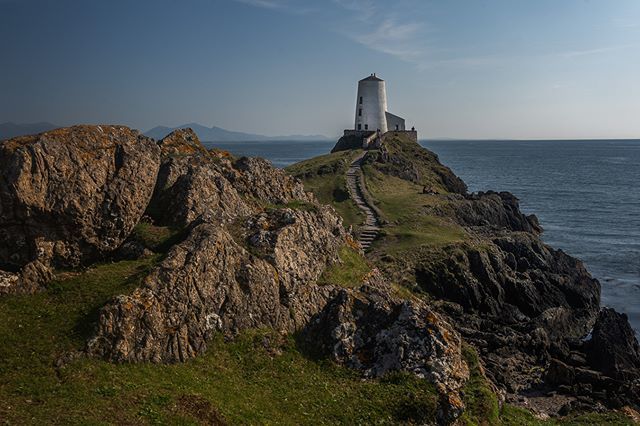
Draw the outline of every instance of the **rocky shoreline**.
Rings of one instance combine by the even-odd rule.
[[[452,424],[465,412],[464,389],[471,375],[462,348],[469,343],[478,352],[488,379],[506,402],[525,402],[544,414],[637,407],[640,400],[640,348],[625,316],[599,306],[600,287],[581,262],[542,243],[537,218],[520,214],[517,199],[509,193],[467,194],[465,184],[438,161],[437,156],[409,141],[391,140],[364,158],[366,179],[391,177],[429,188],[421,213],[460,229],[466,240],[440,246],[422,245],[404,253],[387,253],[384,234],[369,256],[370,271],[362,279],[330,282],[322,279],[327,268],[345,266],[344,252],[364,260],[362,251],[335,208],[321,203],[295,178],[260,159],[235,158],[225,152],[204,149],[191,129],[179,130],[157,142],[123,126],[76,126],[0,142],[0,294],[32,294],[43,290],[59,271],[114,259],[135,258],[152,254],[133,231],[141,221],[176,232],[163,258],[130,294],[116,295],[99,311],[96,327],[83,353],[113,362],[179,363],[203,354],[219,334],[231,339],[244,331],[265,328],[299,336],[306,349],[363,373],[363,377],[382,377],[393,371],[415,375],[434,385],[438,396],[437,423]],[[384,226],[403,226],[400,221],[387,218]],[[548,401],[563,400],[559,408]]]

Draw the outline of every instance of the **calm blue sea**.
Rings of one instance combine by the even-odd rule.
[[[602,282],[602,303],[627,313],[634,328],[640,331],[640,141],[421,141],[422,145],[438,154],[441,160],[468,184],[470,191],[487,190],[510,191],[520,198],[522,210],[538,216],[545,231],[543,237],[547,243],[583,260],[592,274]],[[260,156],[270,160],[279,167],[329,152],[334,142],[276,142],[261,142],[218,143],[213,145],[239,155]]]

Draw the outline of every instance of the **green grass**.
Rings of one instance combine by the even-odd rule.
[[[45,292],[30,296],[6,296],[0,300],[0,418],[10,424],[207,424],[220,415],[233,424],[372,424],[419,423],[433,419],[436,403],[434,388],[424,381],[407,375],[392,375],[382,380],[362,380],[360,374],[327,361],[310,359],[298,350],[293,338],[285,338],[268,331],[247,332],[231,343],[215,337],[205,355],[183,364],[166,365],[140,364],[112,364],[101,360],[82,358],[70,361],[64,367],[56,367],[57,360],[65,353],[81,349],[93,331],[98,309],[113,295],[130,292],[159,258],[99,265],[81,273],[66,273],[54,282]]]
[[[442,197],[422,194],[422,186],[413,183],[399,178],[381,173],[372,166],[368,165],[363,168],[367,187],[377,206],[388,223],[383,229],[383,239],[374,243],[374,247],[392,253],[409,250],[421,246],[441,246],[456,242],[464,241],[468,236],[463,228],[442,218],[428,213],[429,209],[446,202]]]
[[[139,222],[134,228],[133,233],[133,237],[142,243],[148,249],[158,252],[164,252],[174,244],[175,244],[182,234],[182,230],[172,228],[165,226],[157,226],[147,222]]]
[[[319,284],[329,284],[336,285],[347,288],[357,287],[361,285],[365,276],[370,272],[371,268],[364,257],[356,250],[345,244],[339,251],[339,255],[341,262],[327,267],[319,279]]]
[[[356,226],[364,222],[364,216],[353,201],[349,196],[346,186],[345,175],[329,175],[305,180],[304,183],[305,189],[314,193],[320,202],[324,204],[329,204],[333,206],[343,219],[343,223],[347,226],[351,225]]]
[[[349,151],[342,151],[319,156],[300,162],[291,165],[285,168],[288,173],[303,180],[316,176],[325,175],[331,175],[342,174],[346,171],[353,160],[363,150],[351,150]]]
[[[292,175],[301,179],[307,191],[313,192],[321,203],[332,205],[342,217],[345,225],[360,225],[364,219],[363,215],[349,196],[346,186],[345,174],[351,162],[361,151],[355,150],[353,151],[345,151],[324,155],[289,166],[285,170]]]
[[[489,424],[500,424],[500,413],[498,400],[486,379],[482,373],[478,356],[474,348],[465,344],[463,347],[463,356],[469,367],[470,371],[470,378],[463,390],[466,410],[461,419],[463,423],[468,425]]]

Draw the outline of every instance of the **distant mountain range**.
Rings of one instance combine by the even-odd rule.
[[[158,126],[145,132],[144,134],[155,139],[161,139],[174,130],[185,128],[192,128],[201,141],[212,142],[226,142],[249,141],[297,140],[298,141],[305,140],[309,141],[316,140],[326,140],[330,139],[323,135],[298,135],[276,136],[268,136],[241,132],[231,131],[214,126],[210,128],[197,123],[190,123],[175,127]]]
[[[198,136],[200,140],[210,142],[262,141],[285,140],[307,141],[324,140],[330,139],[323,135],[307,135],[269,136],[240,132],[231,131],[214,126],[210,128],[196,123],[190,123],[175,127],[157,126],[144,133],[144,134],[157,140],[161,139],[174,130],[184,128],[192,128]],[[2,140],[24,135],[35,134],[61,127],[47,122],[17,124],[12,122],[0,123],[0,140]]]
[[[0,123],[0,140],[2,140],[24,135],[35,134],[51,130],[60,127],[47,122],[31,123],[18,124],[10,122],[6,122],[4,123]]]

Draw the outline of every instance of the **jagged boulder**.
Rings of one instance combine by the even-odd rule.
[[[637,339],[625,314],[621,314],[610,308],[603,308],[600,312],[589,340],[571,342],[564,352],[557,350],[545,373],[545,382],[549,385],[557,386],[562,392],[581,396],[580,404],[567,406],[563,409],[568,412],[573,410],[596,405],[602,403],[611,408],[620,408],[624,406],[640,406],[640,350]]]
[[[35,293],[53,278],[53,273],[52,269],[48,263],[44,263],[39,260],[35,260],[26,264],[20,271],[16,272],[0,271],[0,295],[7,294],[16,294]]]
[[[463,412],[464,406],[459,391],[469,378],[469,370],[461,355],[461,337],[444,319],[429,308],[424,302],[416,300],[401,300],[391,294],[391,290],[375,269],[363,286],[356,289],[342,289],[311,322],[305,331],[305,338],[308,344],[320,353],[328,355],[337,362],[362,371],[366,377],[380,377],[392,371],[407,371],[435,384],[440,397],[439,422],[449,424]]]
[[[57,267],[74,267],[86,262],[90,262],[115,250],[127,237],[142,215],[153,192],[160,161],[160,150],[152,140],[124,126],[75,126],[55,130],[37,135],[14,138],[0,143],[0,267],[15,272],[34,261]]]
[[[164,138],[158,141],[158,146],[160,147],[163,157],[183,156],[194,155],[208,156],[208,152],[201,143],[196,133],[190,128],[189,128],[175,130]]]
[[[587,360],[592,367],[614,378],[625,380],[636,379],[640,377],[640,347],[634,331],[631,327],[625,314],[621,314],[610,308],[603,308],[600,312],[591,335],[591,339],[586,344]]]
[[[263,203],[268,203],[277,205],[289,203],[293,201],[314,202],[315,198],[312,194],[306,192],[301,181],[274,167],[268,161],[261,158],[243,157],[233,163],[233,167],[226,170],[226,176],[232,183],[238,192],[248,197],[259,200]]]
[[[162,152],[162,163],[153,197],[147,212],[157,223],[179,227],[185,227],[202,216],[207,220],[230,220],[256,213],[269,205],[283,205],[293,201],[315,203],[313,195],[306,193],[300,181],[273,167],[267,160],[244,157],[234,161],[213,151],[209,152],[203,147],[195,133],[190,129],[181,129],[173,132],[159,142]]]
[[[162,153],[162,160],[154,193],[146,212],[159,224],[182,228],[187,226],[200,217],[212,219],[226,220],[251,214],[255,210],[236,190],[223,174],[220,159],[210,153],[203,147],[195,133],[190,129],[181,129],[173,132],[158,142]]]
[[[244,329],[267,326],[280,331],[291,332],[304,326],[310,317],[323,308],[333,288],[313,285],[326,266],[338,260],[338,251],[346,237],[341,221],[330,207],[319,207],[314,212],[286,209],[268,212],[242,220],[227,229],[216,223],[203,223],[195,226],[187,239],[172,249],[165,260],[145,279],[144,284],[131,295],[118,297],[101,310],[97,334],[88,344],[88,352],[116,361],[142,361],[165,362],[183,361],[202,352],[213,332],[221,332],[231,336]]]
[[[147,212],[158,224],[173,226],[180,228],[185,227],[201,216],[218,219],[229,220],[236,217],[249,215],[255,211],[254,207],[245,200],[219,170],[212,166],[210,157],[171,157],[164,160],[161,166],[155,191]]]

